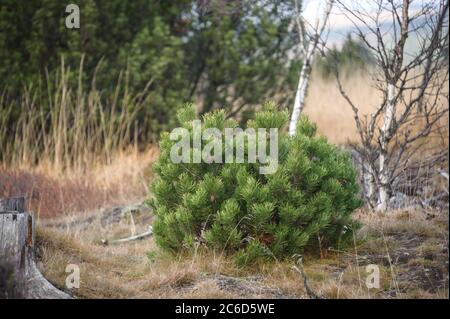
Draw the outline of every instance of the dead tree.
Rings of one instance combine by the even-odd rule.
[[[289,135],[295,135],[297,123],[303,108],[313,63],[316,52],[324,46],[324,42],[322,38],[331,10],[333,6],[334,0],[327,0],[324,8],[322,17],[317,17],[315,21],[314,25],[309,25],[303,16],[302,9],[297,0],[295,0],[295,15],[294,19],[299,37],[299,49],[303,64],[300,74],[293,108],[289,126]]]
[[[17,294],[23,298],[38,299],[46,298],[53,299],[67,299],[71,297],[64,292],[56,288],[46,280],[38,269],[35,263],[34,253],[35,233],[35,223],[33,214],[25,211],[25,198],[16,198],[0,199],[0,258],[2,262],[10,266],[13,272],[13,277],[16,289],[20,289]]]
[[[372,76],[375,88],[382,93],[382,101],[368,118],[359,114],[359,107],[346,92],[340,80],[338,64],[334,68],[340,92],[352,109],[361,144],[357,149],[366,169],[364,179],[367,185],[365,194],[369,204],[379,210],[387,210],[392,194],[392,186],[402,171],[423,148],[424,139],[434,132],[448,115],[449,106],[448,91],[448,67],[445,55],[449,35],[448,18],[449,1],[445,0],[420,2],[420,7],[411,7],[411,0],[378,0],[371,2],[337,0],[338,10],[351,22],[358,37],[370,50],[375,60],[375,67]],[[406,50],[407,41],[415,42],[417,50]]]

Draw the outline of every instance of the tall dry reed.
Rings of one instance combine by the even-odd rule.
[[[143,92],[136,94],[131,93],[128,86],[129,75],[127,70],[120,73],[111,94],[97,88],[95,84],[100,63],[92,77],[90,88],[85,90],[83,83],[83,57],[76,73],[62,61],[59,69],[52,77],[47,73],[45,85],[28,84],[23,90],[19,99],[11,99],[8,95],[8,90],[4,88],[0,96],[0,163],[5,167],[28,167],[44,163],[50,165],[56,172],[68,169],[81,170],[92,165],[94,161],[110,163],[115,152],[122,150],[136,142],[137,128],[136,115],[143,105]]]

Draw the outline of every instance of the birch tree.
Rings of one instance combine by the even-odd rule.
[[[315,55],[318,50],[324,47],[324,43],[322,40],[322,35],[325,30],[334,1],[335,0],[327,0],[321,17],[318,15],[313,25],[309,25],[304,17],[302,8],[299,4],[299,0],[295,0],[295,15],[294,19],[297,29],[299,37],[299,49],[303,62],[298,82],[292,114],[289,125],[289,135],[295,135],[297,123],[303,108],[306,92],[309,84],[310,76]]]
[[[437,130],[443,118],[448,117],[448,67],[445,56],[449,33],[448,22],[449,0],[419,2],[412,6],[412,0],[378,0],[370,2],[337,0],[339,11],[351,21],[357,35],[372,52],[377,64],[372,75],[376,89],[381,92],[382,100],[373,113],[368,117],[361,116],[359,112],[360,108],[348,95],[342,85],[339,74],[339,66],[334,67],[340,92],[351,107],[360,138],[361,146],[357,149],[367,167],[365,179],[367,186],[366,196],[370,205],[378,210],[387,210],[392,196],[392,185],[398,182],[399,176],[426,143],[425,138]],[[406,44],[409,39],[417,45],[417,50],[406,50]],[[447,158],[448,150],[446,154],[433,154],[439,158]],[[429,160],[431,166],[437,160]],[[429,161],[422,157],[423,162]]]

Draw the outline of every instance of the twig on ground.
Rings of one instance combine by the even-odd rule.
[[[114,240],[108,241],[110,240],[103,239],[101,240],[102,244],[106,245],[113,244],[119,244],[133,241],[138,240],[151,236],[153,233],[152,226],[149,226],[149,229],[145,232],[132,236],[124,238]]]
[[[310,299],[325,299],[324,297],[320,296],[314,292],[311,288],[308,283],[308,280],[304,272],[303,267],[302,261],[302,257],[300,257],[297,261],[297,266],[295,266],[294,264],[293,269],[297,271],[303,279],[303,281],[305,288],[307,294]]]

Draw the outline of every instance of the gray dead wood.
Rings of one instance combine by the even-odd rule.
[[[69,229],[72,231],[82,231],[94,225],[99,225],[103,227],[109,226],[109,225],[120,222],[123,218],[129,214],[133,215],[138,214],[146,214],[150,212],[150,209],[145,205],[141,203],[137,203],[132,205],[120,206],[104,209],[100,212],[96,212],[92,215],[85,218],[76,218],[75,220],[51,222],[52,223],[46,223],[45,226],[51,228],[65,229]],[[151,217],[150,220],[146,220],[146,222],[151,222]]]
[[[153,235],[153,231],[152,226],[149,226],[149,229],[146,231],[142,233],[132,236],[124,238],[119,239],[111,240],[102,239],[102,243],[105,245],[114,244],[119,244],[133,241],[138,240],[140,240]]]
[[[5,199],[0,199],[0,259],[6,264],[11,265],[14,275],[15,286],[20,288],[19,295],[24,298],[33,299],[66,299],[71,298],[68,294],[56,288],[49,282],[45,279],[35,264],[34,252],[35,234],[35,223],[33,215],[29,212],[25,212],[25,198],[7,198]]]
[[[310,299],[325,299],[325,298],[316,294],[310,286],[308,282],[307,276],[305,274],[303,268],[302,258],[299,258],[297,262],[297,266],[294,265],[293,268],[295,271],[299,273],[303,280],[303,283],[307,294]]]

